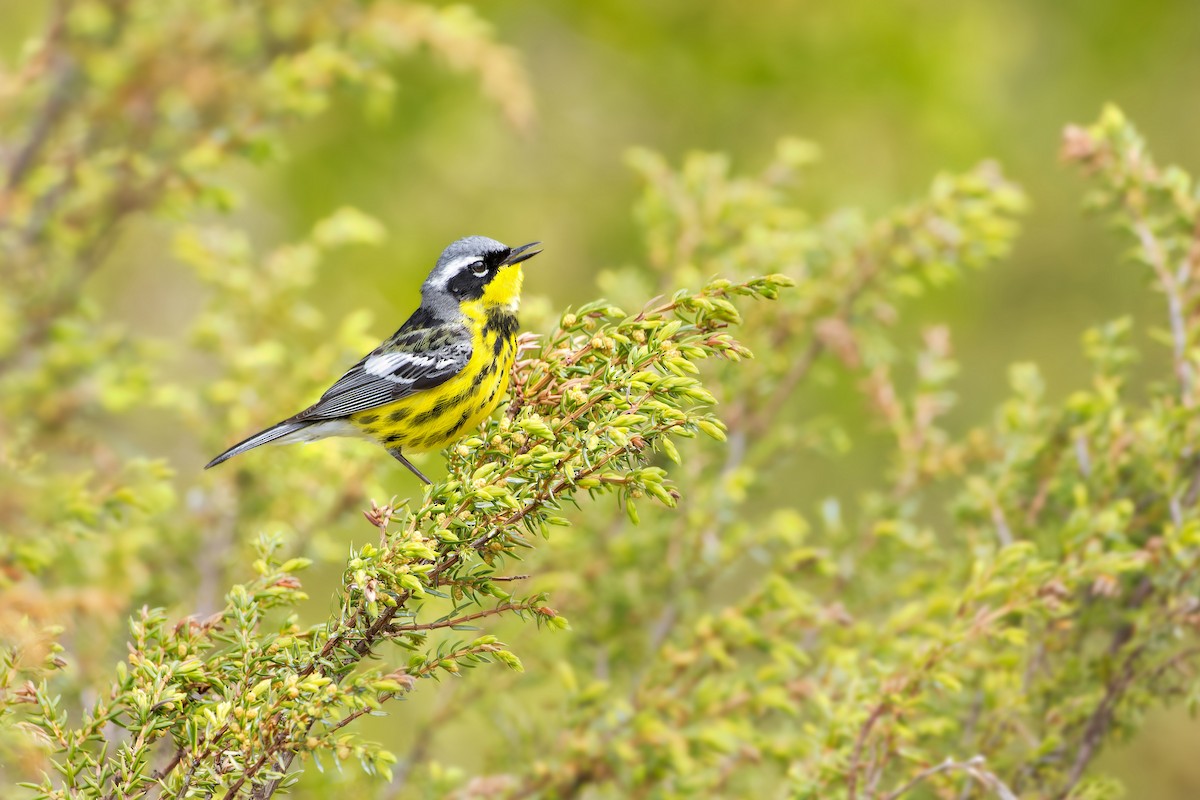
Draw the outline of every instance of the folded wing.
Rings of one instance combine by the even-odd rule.
[[[313,421],[340,418],[389,404],[415,393],[441,384],[463,370],[471,358],[472,348],[469,333],[460,326],[438,326],[408,333],[399,332],[349,370],[311,407],[296,415],[295,420]]]

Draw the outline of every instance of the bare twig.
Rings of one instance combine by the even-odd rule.
[[[5,182],[6,191],[11,192],[20,184],[34,164],[41,149],[45,146],[55,127],[68,109],[79,76],[76,64],[66,53],[53,52],[50,57],[53,75],[49,95],[31,129],[28,137],[18,150],[10,163]],[[64,28],[67,4],[59,1],[56,5],[55,19],[51,24],[44,47],[51,48],[56,46]]]
[[[528,602],[519,604],[509,603],[503,603],[493,608],[460,617],[444,619],[429,623],[401,625],[390,625],[385,630],[390,635],[399,635],[411,632],[432,630],[456,626],[475,620],[493,616],[511,611],[527,611],[537,607],[538,603]]]
[[[1075,786],[1082,778],[1083,774],[1112,725],[1115,709],[1136,676],[1135,663],[1141,652],[1141,648],[1137,648],[1126,657],[1120,675],[1108,684],[1103,697],[1089,718],[1065,786],[1059,794],[1059,798],[1068,798]]]
[[[875,706],[860,729],[853,748],[847,768],[847,800],[857,800],[857,788],[858,774],[864,748],[873,728],[888,711],[890,707],[885,700]]]
[[[773,424],[792,393],[827,348],[826,340],[814,333],[808,347],[779,383],[770,398],[748,427],[751,433],[760,434]],[[882,270],[878,261],[872,258],[865,246],[855,255],[859,269],[858,279],[849,287],[839,303],[833,317],[847,323],[854,315],[856,304]]]
[[[1006,547],[1010,545],[1015,541],[1014,537],[1003,510],[998,501],[992,505],[992,517],[1001,546]]]
[[[932,776],[942,773],[954,771],[961,771],[993,792],[1002,800],[1018,800],[1017,795],[997,776],[984,768],[986,761],[982,755],[977,755],[966,761],[959,762],[949,758],[935,766],[925,769],[899,788],[884,796],[884,800],[896,800]]]
[[[1144,219],[1131,209],[1130,214],[1135,218],[1132,226],[1146,260],[1151,266],[1167,300],[1174,368],[1180,387],[1181,399],[1186,407],[1194,404],[1193,389],[1194,379],[1192,365],[1187,355],[1187,328],[1184,309],[1186,300],[1180,282],[1170,269],[1163,249]]]
[[[1085,478],[1090,477],[1092,470],[1090,454],[1087,437],[1082,433],[1078,433],[1074,438],[1073,442],[1076,459],[1081,475]]]

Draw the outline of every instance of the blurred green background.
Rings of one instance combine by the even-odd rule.
[[[639,187],[623,163],[625,149],[637,145],[659,149],[674,161],[691,148],[729,152],[738,170],[757,171],[779,136],[798,135],[820,144],[825,156],[801,190],[815,214],[845,205],[880,211],[919,193],[938,170],[958,170],[992,157],[1029,192],[1033,204],[1014,255],[1007,264],[920,302],[919,322],[949,322],[963,371],[957,417],[964,425],[983,418],[1000,396],[1009,362],[1034,359],[1044,367],[1053,396],[1067,393],[1085,378],[1077,340],[1084,327],[1123,314],[1153,314],[1158,298],[1141,290],[1139,272],[1118,265],[1099,221],[1080,215],[1082,182],[1057,162],[1058,135],[1065,123],[1091,121],[1106,101],[1118,103],[1145,133],[1160,160],[1200,169],[1200,105],[1192,96],[1200,71],[1200,4],[1192,0],[1014,0],[786,2],[596,0],[570,4],[498,0],[479,9],[524,56],[535,94],[536,120],[524,130],[514,129],[478,91],[474,81],[414,58],[399,69],[400,91],[391,115],[372,115],[348,97],[343,108],[288,136],[286,162],[237,177],[248,193],[238,219],[265,244],[294,238],[342,204],[360,207],[387,223],[392,236],[382,249],[350,251],[326,276],[317,301],[333,320],[361,306],[374,310],[380,336],[392,330],[415,304],[419,282],[445,242],[476,232],[512,242],[542,239],[547,252],[529,272],[528,290],[559,307],[592,299],[598,271],[638,261],[641,250],[630,209]],[[180,313],[197,306],[188,277],[167,263],[164,229],[150,223],[130,234],[93,289],[110,313],[141,329],[169,334]],[[1138,799],[1200,797],[1200,767],[1191,751],[1198,732],[1182,714],[1165,713],[1137,739],[1106,758]],[[829,493],[849,495],[879,475],[867,449],[835,465],[798,461],[782,473],[813,501]],[[10,65],[23,41],[41,28],[47,4],[36,0],[0,0],[0,58]],[[173,461],[181,471],[207,454],[176,452],[149,427],[138,447]]]

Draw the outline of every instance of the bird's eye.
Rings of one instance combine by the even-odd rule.
[[[470,267],[473,275],[481,279],[487,275],[489,270],[485,263],[481,261],[476,261]]]

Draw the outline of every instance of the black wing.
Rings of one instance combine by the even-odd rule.
[[[473,351],[469,332],[460,325],[438,325],[417,330],[402,329],[385,343],[362,359],[325,392],[317,403],[296,415],[295,420],[312,421],[342,418],[355,413],[386,405],[423,390],[439,385],[460,372],[468,363]]]

